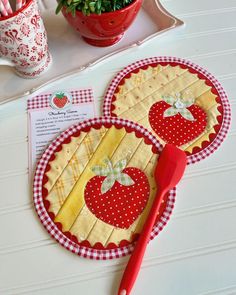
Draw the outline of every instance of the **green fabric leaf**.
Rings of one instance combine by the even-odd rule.
[[[102,184],[101,189],[102,194],[103,194],[110,190],[113,186],[115,182],[115,178],[112,177],[112,175],[108,176],[104,179],[104,180]]]
[[[185,101],[183,101],[183,102],[186,108],[187,108],[194,104],[194,99],[189,99]]]
[[[101,189],[101,193],[103,194],[110,190],[112,188],[116,181],[120,183],[121,185],[128,186],[133,185],[134,183],[133,179],[126,173],[122,173],[122,172],[125,168],[127,164],[127,159],[123,159],[118,161],[115,165],[115,167],[113,167],[113,165],[110,159],[106,158],[103,162],[107,165],[105,166],[101,166],[97,165],[92,167],[91,169],[94,173],[96,175],[101,176],[105,176],[105,178],[102,184]]]
[[[163,115],[165,117],[170,117],[176,115],[179,111],[179,110],[173,107],[169,107],[171,108],[166,109]]]
[[[126,173],[122,173],[116,178],[117,182],[118,182],[122,185],[126,186],[130,186],[134,184],[135,183],[131,177],[127,174]]]
[[[109,158],[105,158],[107,159],[103,159],[105,160],[103,161],[107,166],[110,172],[114,171],[113,170],[113,165],[110,159]]]
[[[168,104],[172,106],[173,106],[176,100],[173,96],[162,96],[163,100]]]
[[[119,161],[115,164],[114,169],[119,170],[121,173],[123,171],[127,164],[127,160],[125,159],[123,159]]]
[[[192,121],[196,120],[195,119],[192,114],[189,110],[185,108],[186,109],[180,109],[178,110],[179,112],[182,116],[183,117],[187,120]]]
[[[98,166],[94,166],[90,169],[94,172],[95,175],[100,176],[107,176],[110,170],[106,167]]]

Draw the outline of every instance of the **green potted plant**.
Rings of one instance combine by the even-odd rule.
[[[112,45],[119,41],[132,23],[140,9],[143,0],[59,0],[56,12],[57,14],[61,11],[68,22],[74,29],[80,33],[85,41],[91,45],[103,47]]]

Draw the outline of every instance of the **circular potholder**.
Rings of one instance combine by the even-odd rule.
[[[162,146],[150,132],[137,124],[130,121],[113,117],[115,118],[95,118],[72,126],[51,143],[44,153],[37,166],[34,181],[34,201],[35,207],[41,221],[49,233],[62,245],[69,250],[81,256],[97,259],[108,259],[117,258],[129,254],[133,249],[133,244],[140,232],[147,216],[157,189],[153,174]],[[169,218],[173,208],[175,199],[175,189],[172,189],[165,197],[158,215],[156,223],[152,231],[151,238],[157,235],[165,225]]]
[[[131,120],[145,127],[155,135],[162,144],[168,143],[172,143],[186,151],[188,158],[188,163],[194,163],[203,159],[215,151],[223,141],[229,129],[231,115],[229,102],[225,93],[219,82],[209,73],[199,66],[183,59],[172,57],[154,57],[135,62],[125,68],[115,76],[107,90],[104,102],[103,113],[106,116],[113,116]]]

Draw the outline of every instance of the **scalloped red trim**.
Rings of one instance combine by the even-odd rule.
[[[97,123],[90,126],[86,126],[81,130],[74,133],[69,137],[64,140],[56,149],[48,161],[43,177],[42,197],[44,206],[49,215],[51,219],[60,231],[72,241],[81,246],[82,246],[98,250],[106,250],[115,249],[126,246],[130,245],[138,239],[139,235],[138,233],[133,234],[130,241],[126,240],[121,240],[118,245],[114,243],[109,243],[105,248],[101,243],[97,243],[92,246],[89,241],[85,240],[81,242],[79,242],[76,236],[69,232],[64,232],[62,229],[62,224],[59,222],[54,222],[55,218],[55,214],[49,211],[50,207],[50,201],[45,198],[48,196],[48,190],[43,186],[48,182],[48,178],[46,174],[51,168],[50,162],[53,162],[55,159],[55,153],[60,152],[64,144],[70,144],[72,137],[79,137],[82,131],[89,132],[93,128],[99,130],[103,126],[109,129],[113,126],[117,127],[117,129],[125,128],[128,133],[134,132],[137,138],[144,138],[144,142],[149,145],[152,145],[152,152],[158,155],[158,150],[153,144],[150,139],[137,130],[133,130],[133,128],[116,123]],[[167,205],[168,194],[164,197],[164,201],[161,205],[159,212],[158,218],[156,219],[156,223],[160,219]]]
[[[221,104],[218,108],[217,108],[220,113],[220,115],[216,117],[219,124],[214,125],[214,129],[216,133],[213,133],[209,134],[209,141],[203,141],[201,144],[201,148],[199,147],[194,147],[191,153],[190,152],[186,152],[187,155],[191,155],[195,154],[199,152],[203,149],[209,146],[214,139],[221,128],[222,125],[224,112],[223,111],[222,103],[218,92],[210,80],[204,75],[200,73],[196,70],[186,65],[175,62],[157,62],[155,63],[151,63],[140,67],[126,74],[121,80],[117,86],[112,97],[110,109],[111,111],[111,116],[118,117],[113,111],[116,109],[115,105],[113,104],[116,100],[115,94],[119,92],[119,87],[123,85],[124,85],[126,79],[130,78],[133,73],[137,74],[140,70],[147,70],[149,66],[154,67],[158,65],[165,66],[170,65],[174,67],[179,66],[183,69],[187,69],[190,73],[195,74],[197,74],[198,78],[205,81],[206,85],[211,87],[211,92],[217,96],[215,100],[216,100],[217,103]]]

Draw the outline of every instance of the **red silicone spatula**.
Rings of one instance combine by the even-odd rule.
[[[179,149],[171,144],[167,144],[160,155],[156,169],[154,174],[157,185],[158,190],[151,209],[148,216],[141,233],[138,241],[132,254],[127,265],[124,273],[121,282],[118,295],[129,295],[134,284],[140,268],[147,244],[149,241],[151,232],[156,220],[159,209],[163,199],[166,193],[171,189],[176,186],[182,177],[186,166],[187,161],[185,152]]]

